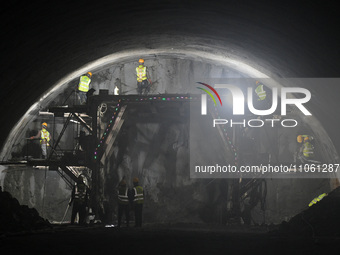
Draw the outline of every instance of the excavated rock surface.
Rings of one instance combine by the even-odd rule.
[[[340,213],[340,186],[330,193],[324,198],[321,201],[305,210],[295,216],[288,222],[283,222],[280,227],[280,232],[298,235],[311,236],[315,237],[320,236],[340,236],[340,221],[339,217]]]
[[[51,228],[50,223],[46,220],[39,216],[39,214],[36,209],[30,208],[26,205],[20,205],[17,199],[13,197],[9,192],[3,191],[1,187],[0,188],[0,233],[12,232],[27,231],[38,230],[40,229]]]

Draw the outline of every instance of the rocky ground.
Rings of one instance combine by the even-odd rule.
[[[84,227],[67,225],[52,225],[35,213],[35,210],[19,205],[9,193],[3,192],[1,194],[0,254],[10,253],[35,254],[129,254],[140,252],[147,254],[220,254],[224,253],[233,254],[322,254],[338,251],[337,245],[340,241],[339,226],[340,222],[337,217],[340,212],[340,188],[333,191],[320,202],[292,218],[289,222],[284,222],[278,226],[225,226],[187,225],[178,224],[172,225],[146,225],[141,228],[117,228],[112,225],[108,227],[100,224]]]
[[[331,192],[319,202],[305,210],[295,216],[288,222],[283,222],[280,226],[280,232],[298,235],[317,237],[324,236],[335,236],[340,237],[340,221],[339,217],[340,213],[340,186]]]
[[[13,197],[10,193],[2,190],[0,185],[0,233],[9,233],[25,231],[32,231],[49,228],[52,228],[52,225],[46,220],[39,216],[39,214],[36,209],[27,207],[26,205],[20,205],[17,199]]]
[[[20,253],[25,254],[134,254],[138,253],[149,254],[265,254],[323,254],[327,251],[328,252],[336,251],[340,239],[333,237],[328,237],[316,239],[303,236],[283,235],[267,232],[263,229],[225,228],[212,228],[192,227],[146,226],[140,229],[132,228],[106,228],[102,226],[88,227],[60,226],[50,230],[38,231],[27,234],[3,235],[0,240],[0,249],[2,254],[9,252],[12,254]]]

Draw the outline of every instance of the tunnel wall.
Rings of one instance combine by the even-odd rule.
[[[119,180],[124,176],[130,180],[135,175],[139,176],[146,191],[145,221],[168,222],[192,222],[221,223],[226,204],[225,200],[227,184],[222,180],[193,180],[189,178],[188,163],[188,148],[185,144],[188,137],[187,127],[183,124],[171,125],[171,123],[159,124],[146,123],[133,126],[125,150],[116,147],[115,158],[109,160],[101,171],[102,191],[104,195],[103,204],[110,213],[110,219],[114,221],[116,213],[116,206],[115,189]],[[146,64],[150,69],[150,75],[154,82],[151,93],[197,93],[196,82],[217,77],[228,78],[244,77],[244,74],[229,68],[190,59],[169,59],[146,58]],[[288,219],[306,206],[318,191],[330,190],[328,179],[319,181],[311,180],[290,180],[286,181],[272,180],[268,183],[268,198],[266,218],[266,222],[278,223],[283,220]],[[41,188],[45,180],[37,173],[32,173],[35,182],[34,191],[30,191],[34,196],[36,200],[27,198],[25,194],[33,188],[26,182],[26,172],[10,168],[7,172],[4,182],[5,189],[19,196],[21,202],[36,207],[48,219],[55,220],[62,218],[63,210],[53,210],[46,212],[46,208],[35,201],[42,201],[54,208],[55,201],[66,201],[70,191],[62,185],[56,186],[57,193],[47,190],[45,197],[41,195]],[[134,75],[136,63],[132,62],[126,62],[94,73],[91,86],[96,89],[95,95],[104,89],[113,94],[114,86],[118,86],[121,93],[134,94],[136,82]],[[38,109],[30,113],[32,119],[24,125],[20,135],[15,136],[14,144],[24,140],[26,134],[25,130],[38,128],[39,122],[43,117],[37,118],[38,110],[46,110],[49,106],[62,104],[69,95],[68,106],[77,100],[73,92],[79,78],[77,78],[56,90],[57,97],[51,95],[39,103]],[[73,143],[67,144],[77,136],[74,128],[69,128],[61,142],[61,147],[70,148]],[[60,119],[56,127],[56,134],[60,133],[62,126]],[[256,218],[261,222],[264,214],[258,210]],[[293,182],[295,187],[288,190],[288,186]],[[300,196],[294,196],[295,192],[299,192]],[[7,156],[12,150],[7,149]],[[49,124],[53,120],[49,116]],[[63,181],[57,179],[57,184]]]
[[[31,208],[35,208],[43,218],[47,219],[51,222],[60,222],[62,219],[65,212],[66,212],[67,206],[71,196],[71,189],[60,176],[56,171],[49,171],[48,168],[26,167],[19,167],[15,166],[2,170],[5,174],[2,185],[4,190],[10,192],[12,196],[18,200],[20,204],[25,205]],[[68,210],[65,220],[69,222],[71,215],[71,210]]]

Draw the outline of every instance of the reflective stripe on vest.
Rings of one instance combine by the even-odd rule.
[[[129,201],[128,196],[128,190],[125,186],[125,188],[123,187],[121,188],[119,188],[118,193],[118,199],[120,204],[128,204]]]
[[[50,140],[49,132],[45,129],[42,129],[41,132],[41,138],[40,142],[43,142],[41,141],[46,140],[48,143]]]
[[[143,82],[142,81],[147,79],[146,74],[146,67],[141,65],[140,66],[136,68],[137,77],[137,81],[139,82]]]
[[[315,204],[323,199],[323,198],[328,194],[324,193],[315,198],[309,203],[309,207]]]
[[[138,204],[142,204],[144,203],[144,199],[143,188],[140,186],[136,186],[134,189],[135,194],[134,198],[134,202]]]
[[[80,80],[78,87],[78,90],[84,92],[88,92],[89,88],[89,83],[90,85],[91,79],[87,76],[82,76],[81,75]]]
[[[264,100],[266,97],[266,91],[263,90],[263,85],[259,85],[255,90],[255,91],[259,98],[259,100]]]
[[[309,157],[313,156],[314,152],[313,151],[313,147],[311,143],[307,142],[304,144],[303,153],[305,157]]]
[[[78,185],[75,186],[75,194],[74,198],[80,200],[84,201],[85,199],[86,191],[85,184],[80,184],[78,188]]]

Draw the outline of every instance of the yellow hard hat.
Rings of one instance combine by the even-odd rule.
[[[142,63],[140,64],[144,63],[144,59],[140,58],[142,59],[139,59],[139,63]]]
[[[299,135],[298,137],[297,135],[297,141],[298,143],[302,143],[302,139],[303,141],[302,136],[303,135]]]
[[[257,85],[261,82],[258,81],[256,81],[256,85]]]
[[[87,72],[88,76],[89,74],[91,78],[92,77],[92,73],[91,72]]]
[[[43,125],[42,126],[48,127],[46,126],[48,126],[46,122],[45,122],[41,124]]]
[[[138,183],[139,181],[140,180],[136,177],[133,178],[133,183]]]

